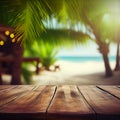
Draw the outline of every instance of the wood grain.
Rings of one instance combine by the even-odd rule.
[[[36,88],[30,91],[25,95],[13,101],[9,104],[6,104],[0,111],[0,116],[2,116],[2,118],[6,118],[7,115],[7,119],[9,116],[9,120],[11,118],[20,119],[21,115],[23,120],[23,118],[26,119],[45,119],[46,111],[47,107],[48,107],[51,100],[51,96],[52,96],[55,90],[55,86],[39,86],[41,87],[36,87]],[[24,88],[23,86],[22,90]]]
[[[14,86],[16,87],[12,86],[10,90],[10,87],[9,89],[5,89],[5,92],[3,89],[1,93],[0,91],[0,109],[5,105],[11,102],[19,97],[23,95],[30,90],[34,89],[33,88],[33,86],[27,86],[29,87],[25,86],[24,87],[22,86]]]
[[[89,104],[95,111],[97,116],[97,120],[119,120],[120,118],[120,100],[119,100],[111,95],[101,90],[94,86],[95,87],[85,86],[83,87],[79,86],[79,89],[80,91],[83,95]]]
[[[16,119],[22,119],[20,118],[21,116],[25,119],[45,119],[46,115],[45,117],[47,107],[48,107],[51,100],[51,96],[52,96],[55,90],[55,86],[40,86],[35,89],[30,91],[25,95],[16,99],[9,104],[7,104],[1,109],[0,110],[0,117],[5,119],[7,115],[7,120],[8,118],[11,119],[9,118]]]
[[[110,86],[106,85],[108,86],[103,85],[99,85],[98,87],[103,90],[116,97],[119,99],[120,99],[120,88],[115,86]]]
[[[86,86],[82,86],[70,85],[52,86],[42,86],[36,85],[38,86],[30,85],[18,85],[12,86],[6,85],[8,86],[2,85],[4,86],[0,86],[0,119],[3,120],[19,120],[23,119],[28,120],[120,120],[120,88],[117,86],[112,86],[114,85],[109,86],[105,85],[91,86],[90,85]]]
[[[4,91],[4,92],[9,91],[9,90],[14,88],[18,86],[15,85],[0,85],[0,93]]]
[[[62,86],[58,86],[55,96],[47,112],[47,116],[48,120],[69,120],[67,119],[72,120],[70,119],[77,120],[90,120],[94,119],[94,113],[90,107],[83,98],[81,94],[79,92],[76,86],[71,86],[66,85]]]

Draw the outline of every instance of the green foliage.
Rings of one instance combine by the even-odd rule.
[[[13,24],[16,28],[16,36],[19,36],[19,40],[21,40],[22,38],[23,41],[26,40],[27,44],[32,41],[32,40],[37,38],[40,34],[41,31],[44,30],[44,25],[43,27],[42,19],[43,19],[48,16],[48,15],[45,8],[43,7],[45,6],[42,6],[41,2],[40,2],[37,0],[32,1],[26,0],[28,1],[24,2],[24,6],[22,3],[19,7],[21,7],[21,9],[19,10],[17,10],[16,17],[16,19],[13,19],[12,22]]]
[[[64,45],[64,47],[69,46],[73,46],[77,45],[81,43],[86,43],[90,38],[91,37],[87,34],[83,33],[79,31],[77,31],[70,29],[46,29],[46,31],[42,32],[41,36],[40,37],[37,41],[38,42],[34,42],[29,48],[29,46],[25,46],[28,48],[25,48],[25,56],[29,56],[38,57],[39,55],[42,64],[45,69],[49,69],[49,67],[55,63],[57,59],[56,60],[56,55],[59,49],[60,50]]]
[[[24,44],[27,44],[35,41],[36,39],[39,43],[40,47],[40,49],[36,49],[39,48],[37,44],[31,45],[31,47],[27,53],[27,54],[32,53],[32,56],[38,55],[45,60],[40,59],[44,62],[45,61],[47,62],[43,63],[45,66],[49,66],[55,60],[51,60],[53,56],[55,56],[54,50],[54,46],[58,47],[59,46],[65,46],[77,44],[84,42],[92,37],[97,44],[98,44],[99,48],[103,48],[103,45],[109,45],[110,42],[115,40],[115,41],[119,41],[119,32],[120,24],[119,20],[120,10],[120,0],[12,0],[12,2],[9,0],[3,0],[5,1],[0,1],[0,7],[1,5],[0,14],[0,23],[6,24],[15,27],[15,35],[18,39],[19,40],[23,40]],[[59,29],[48,28],[48,26],[46,31],[45,27],[46,27],[44,23],[49,19],[55,17],[59,22],[63,22],[62,24],[66,29],[62,30]],[[75,32],[75,27],[78,23],[83,24],[85,27],[85,31],[80,31],[81,29],[81,25],[79,30]],[[106,22],[106,15],[110,16]],[[60,21],[63,17],[66,22]],[[49,20],[50,24],[52,23]],[[68,24],[69,22],[69,26],[67,26]],[[34,48],[35,46],[35,49],[31,49]],[[50,63],[48,61],[49,59]]]
[[[52,44],[44,43],[43,42],[40,48],[40,57],[42,64],[45,68],[45,69],[49,70],[49,67],[54,64],[57,60],[56,55],[58,51],[57,50]]]
[[[25,50],[24,56],[29,56],[36,57],[34,56],[40,57],[40,62],[41,60],[42,65],[45,69],[49,70],[49,67],[54,64],[57,60],[56,57],[58,50],[58,48],[51,44],[40,41],[38,44],[38,42],[34,42],[31,47],[27,47]]]
[[[1,17],[0,18],[0,23],[2,23],[7,25],[11,25],[16,28],[15,29],[16,37],[20,40],[26,44],[30,43],[34,40],[35,40],[39,37],[41,32],[45,30],[43,23],[43,21],[49,17],[53,14],[57,15],[55,16],[61,16],[57,14],[61,11],[63,2],[63,0],[11,0],[13,1],[7,0],[3,0],[5,1],[0,1],[0,5],[1,7],[0,12],[0,16],[3,16]]]
[[[120,6],[120,1],[118,0],[84,0],[65,0],[67,11],[69,18],[73,21],[79,22],[77,21],[79,21],[86,25],[86,29],[88,29],[96,38],[96,35],[100,37],[98,38],[103,42],[109,42],[113,41],[114,36],[116,36],[116,30],[117,32],[120,25],[119,18],[120,13],[120,9],[119,4]]]
[[[113,33],[114,34],[112,28],[116,30],[116,25],[113,24],[117,22],[112,22],[111,18],[115,18],[116,20],[119,15],[119,7],[120,1],[118,0],[68,0],[12,0],[12,3],[10,0],[6,0],[2,1],[2,0],[0,2],[1,9],[0,10],[0,23],[4,24],[11,25],[16,28],[16,36],[26,44],[30,43],[35,40],[39,40],[38,39],[43,31],[45,31],[45,27],[44,22],[45,21],[49,18],[53,17],[54,16],[57,20],[61,21],[61,19],[63,19],[67,21],[65,22],[71,21],[70,25],[71,24],[76,24],[77,22],[81,22],[86,25],[86,29],[88,29],[88,25],[92,26],[93,27],[94,26],[95,31],[99,32],[101,37],[103,37],[100,39],[106,39],[106,36],[110,41],[114,35],[113,34],[111,38],[111,33]],[[111,21],[108,27],[103,19],[106,13],[113,17],[111,17],[110,17],[109,22],[111,19]]]
[[[29,70],[28,69],[26,65],[23,65],[22,68],[22,74],[25,84],[32,84],[33,83],[32,78],[32,72]]]
[[[87,41],[91,39],[89,35],[80,31],[78,31],[70,29],[47,29],[46,31],[41,34],[41,38],[43,41],[52,45],[60,47],[61,46],[65,46],[65,47],[69,46],[73,46],[77,44],[83,44],[87,42]]]

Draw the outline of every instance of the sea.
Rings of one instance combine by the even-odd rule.
[[[91,62],[89,61],[94,62],[102,62],[103,60],[102,56],[60,56],[56,58],[59,60],[65,61],[76,62]],[[116,60],[116,57],[114,56],[109,56],[110,63],[111,62]]]

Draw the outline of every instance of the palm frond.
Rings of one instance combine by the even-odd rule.
[[[42,33],[40,39],[44,40],[43,41],[43,42],[50,43],[52,45],[56,45],[61,46],[59,45],[64,46],[71,45],[80,44],[87,43],[85,42],[91,39],[89,35],[89,34],[84,33],[80,31],[78,31],[67,29],[47,29],[46,31]]]
[[[45,30],[43,23],[43,19],[44,20],[53,14],[56,13],[56,14],[61,10],[62,0],[61,1],[51,0],[25,0],[27,1],[21,0],[13,0],[12,2],[8,0],[4,0],[4,2],[2,1],[0,1],[0,3],[2,6],[0,11],[0,15],[4,17],[1,19],[0,20],[1,23],[9,24],[15,27],[16,29],[15,28],[16,38],[17,36],[18,40],[22,40],[27,42],[27,44],[32,41],[37,39],[41,32]],[[6,21],[3,20],[5,19]],[[57,4],[58,3],[60,4]]]

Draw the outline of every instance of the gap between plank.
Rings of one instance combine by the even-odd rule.
[[[97,120],[97,114],[93,107],[91,106],[84,96],[80,90],[78,86],[76,86],[79,92],[88,105],[92,110],[95,114],[95,119]]]
[[[46,110],[46,115],[47,117],[48,110],[55,96],[58,86],[55,86],[55,89],[50,101],[48,106]]]
[[[120,98],[106,90],[98,86],[96,86],[97,88],[105,92],[106,93],[110,94],[110,96],[111,94],[113,98],[114,97],[120,100]]]

